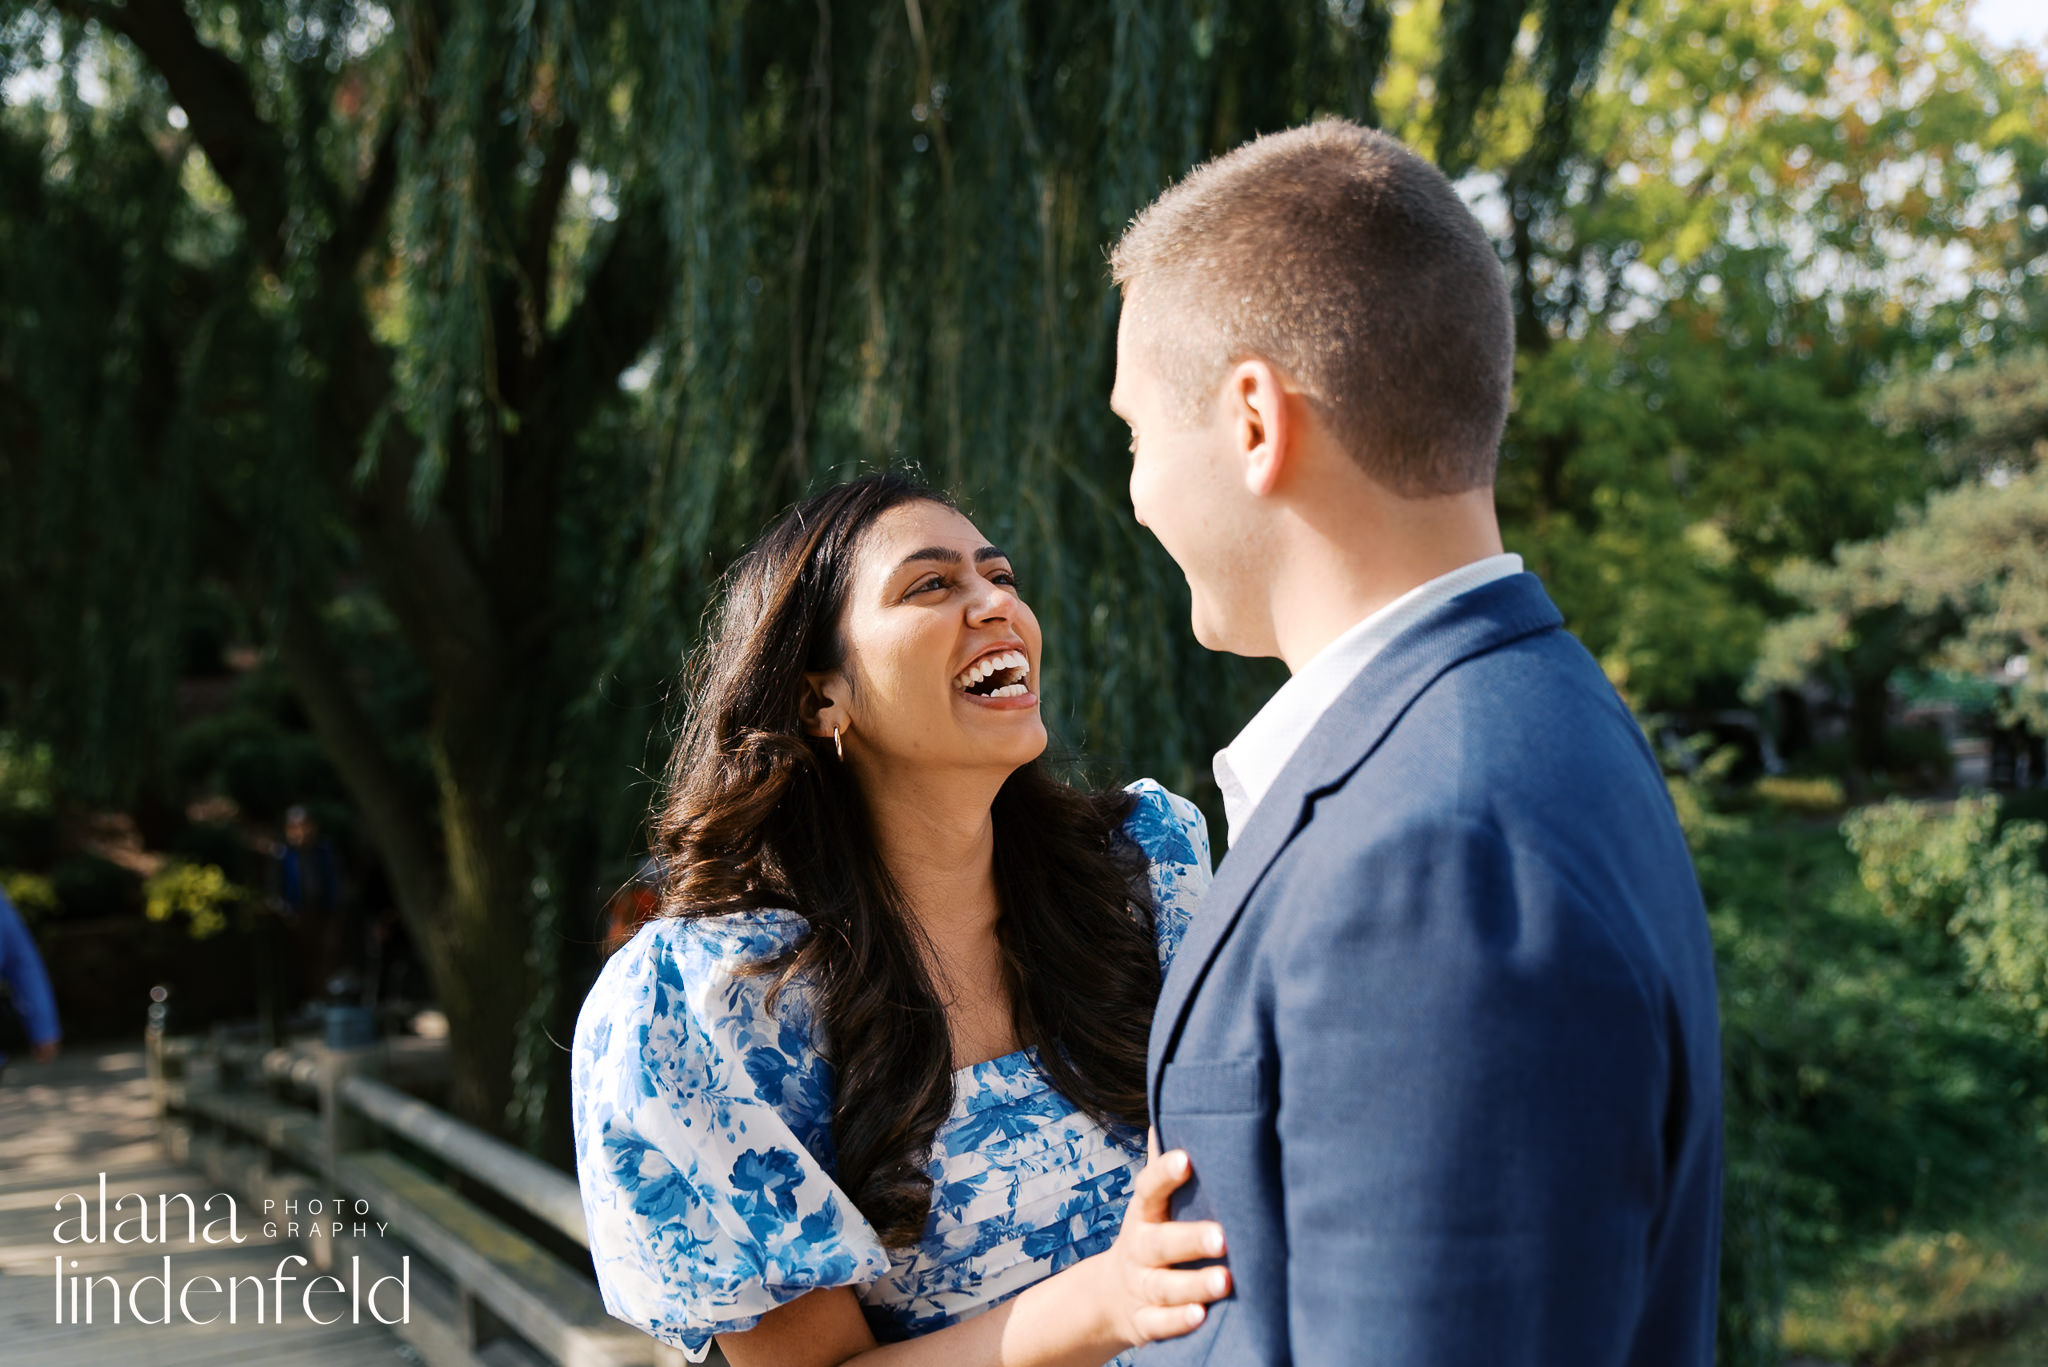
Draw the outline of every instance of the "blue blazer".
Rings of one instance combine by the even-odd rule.
[[[1367,1364],[1403,1367],[1707,1367],[1713,1362],[1722,1154],[1717,1008],[1708,927],[1695,875],[1660,772],[1633,718],[1531,574],[1517,574],[1460,595],[1390,642],[1321,719],[1256,810],[1218,872],[1165,982],[1154,1023],[1148,1077],[1162,1145],[1191,1152],[1194,1180],[1175,1197],[1176,1217],[1222,1221],[1235,1290],[1193,1334],[1142,1350],[1143,1367]]]

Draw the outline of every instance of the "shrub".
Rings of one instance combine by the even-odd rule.
[[[0,871],[0,887],[28,923],[32,924],[53,914],[59,909],[59,900],[53,882],[47,877],[19,870]]]
[[[1688,843],[1696,852],[1712,840],[1735,833],[1743,827],[1741,821],[1724,813],[1716,799],[1727,777],[1742,756],[1734,746],[1716,746],[1712,736],[1702,733],[1680,738],[1668,737],[1659,744],[1658,757],[1675,811]]]
[[[0,813],[48,812],[52,804],[53,760],[48,746],[26,744],[11,733],[0,731]]]
[[[204,940],[227,929],[233,916],[248,904],[249,892],[230,881],[220,867],[172,860],[145,884],[147,918],[157,922],[185,921],[187,930],[194,939]]]
[[[1753,795],[1762,802],[1787,811],[1808,814],[1838,813],[1847,803],[1841,780],[1831,776],[1804,778],[1779,775],[1759,778],[1752,787]]]
[[[53,810],[53,767],[51,753],[46,746],[24,744],[11,733],[0,731],[0,866],[46,869],[57,856],[57,828]]]
[[[256,857],[243,833],[231,823],[199,822],[185,827],[167,843],[166,853],[195,865],[218,865],[231,880],[245,880],[252,870]]]
[[[1982,796],[1962,798],[1951,809],[1895,798],[1863,808],[1843,822],[1842,833],[1859,861],[1860,880],[1887,916],[1897,921],[1946,930],[1968,894],[1976,848],[1988,841],[1998,820],[1995,800]]]
[[[1996,800],[1982,795],[1963,798],[1949,807],[1894,800],[1860,811],[1843,824],[1844,835],[1859,858],[1861,879],[1893,920],[1937,928],[1955,943],[1974,985],[2003,997],[2023,1012],[2039,1033],[2048,1037],[2048,874],[2043,874],[2042,849],[2048,842],[2048,825],[2030,820],[2001,821]]]
[[[1891,811],[1877,809],[1855,828],[1861,841],[1885,833],[1901,853],[1867,891],[1861,863],[1837,830],[1763,818],[1705,840],[1696,857],[1714,935],[1722,1012],[1727,1156],[1721,1311],[1721,1361],[1746,1367],[1775,1360],[1771,1333],[1790,1296],[1824,1300],[1863,1252],[1912,1229],[1948,1229],[2001,1201],[2037,1162],[2048,1111],[2048,1053],[2004,993],[1974,990],[1982,980],[1958,944],[1925,913],[1903,912],[1917,887],[1941,896],[1943,872],[1967,861],[1969,850],[1926,840],[1922,808],[1905,827]]]
[[[248,709],[238,709],[199,719],[180,729],[172,741],[172,768],[180,784],[187,789],[220,792],[231,798],[243,812],[260,817],[275,817],[291,804],[340,793],[338,782],[318,741],[306,732],[287,729],[269,717]]]
[[[1975,980],[1984,988],[2004,995],[2031,1018],[2038,1033],[2048,1038],[2048,876],[2042,872],[2041,850],[2048,837],[2048,827],[2034,821],[2007,824],[1992,847],[1976,865],[1968,894],[1950,925]]]
[[[0,866],[46,870],[57,860],[60,845],[58,824],[53,812],[34,810],[9,810],[0,805]]]
[[[71,918],[86,918],[130,915],[136,910],[140,880],[129,870],[100,858],[80,855],[61,860],[51,871],[50,880],[64,916]]]

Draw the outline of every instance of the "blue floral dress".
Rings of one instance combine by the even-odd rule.
[[[767,1007],[765,981],[733,970],[794,944],[807,924],[791,911],[764,910],[699,920],[662,919],[649,924],[609,960],[580,1013],[573,1045],[572,1100],[578,1172],[596,1272],[608,1311],[702,1360],[714,1335],[751,1329],[764,1313],[815,1288],[853,1286],[884,1341],[920,1335],[965,1319],[1113,1242],[1142,1154],[1142,1137],[1110,1135],[1050,1086],[1029,1049],[963,1068],[954,1074],[955,1101],[928,1156],[935,1200],[923,1237],[914,1248],[888,1249],[833,1179],[832,1071],[812,1042],[812,1001],[798,982]],[[1192,804],[1143,779],[1124,831],[1148,856],[1162,969],[1168,961],[1211,874],[1206,823]]]

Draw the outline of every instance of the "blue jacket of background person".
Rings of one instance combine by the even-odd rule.
[[[20,1013],[31,1044],[42,1045],[59,1038],[61,1031],[53,992],[44,965],[33,941],[17,910],[4,892],[0,890],[0,981],[7,983],[16,1010]],[[0,1065],[6,1062],[5,1053],[0,1053]]]
[[[1194,1333],[1142,1350],[1144,1367],[1369,1364],[1397,1367],[1709,1367],[1713,1360],[1722,1154],[1717,1008],[1706,912],[1667,790],[1635,720],[1532,576],[1523,572],[1459,595],[1394,639],[1323,716],[1251,816],[1195,917],[1157,1005],[1148,1075],[1162,1146],[1190,1151],[1194,1178],[1174,1199],[1176,1217],[1222,1221],[1235,1287]]]
[[[309,849],[287,844],[278,853],[279,894],[282,901],[295,913],[315,912],[329,914],[334,911],[339,898],[339,876],[332,843],[322,836]]]

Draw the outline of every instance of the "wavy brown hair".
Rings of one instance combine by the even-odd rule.
[[[865,532],[884,511],[920,499],[953,508],[952,501],[899,475],[883,473],[839,485],[794,506],[728,572],[711,631],[688,672],[686,717],[656,817],[656,843],[665,865],[662,914],[696,918],[773,907],[804,915],[809,930],[788,952],[743,970],[773,976],[772,996],[799,979],[816,992],[818,1047],[835,1071],[832,1130],[837,1180],[889,1246],[914,1245],[928,1221],[932,1186],[923,1164],[953,1101],[950,1037],[914,919],[877,850],[862,794],[830,743],[804,735],[800,715],[806,673],[835,670],[847,654],[840,623]],[[1035,760],[1012,773],[993,802],[994,875],[1000,901],[998,933],[1016,1033],[1056,1088],[1097,1122],[1126,1138],[1144,1133],[1146,1039],[1160,984],[1144,856],[1120,831],[1133,801],[1124,791],[1083,791],[1057,781]]]

